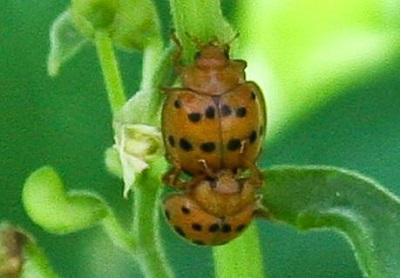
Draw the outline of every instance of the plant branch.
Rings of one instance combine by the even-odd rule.
[[[108,212],[110,213],[103,219],[102,224],[104,229],[106,233],[115,245],[120,248],[130,253],[134,253],[136,245],[135,240],[133,235],[124,229],[118,221],[115,216],[112,212]]]
[[[262,254],[258,237],[257,225],[254,222],[247,230],[246,232],[237,239],[227,245],[213,248],[213,253],[215,265],[215,276],[219,278],[228,278],[233,277],[244,278],[251,277],[253,278],[266,277],[264,269],[263,270]]]
[[[165,162],[163,158],[153,163],[149,169],[144,172],[138,180],[137,184],[133,188],[133,193],[135,197],[134,209],[133,233],[137,239],[136,257],[146,277],[173,277],[172,272],[167,262],[161,242],[161,237],[159,233],[159,227],[160,219],[159,211],[161,187],[160,180],[160,172],[165,171]]]
[[[163,66],[167,63],[162,57],[162,52],[163,44],[160,38],[152,40],[144,50],[141,91],[145,93],[141,96],[148,99],[147,116],[146,121],[152,124],[156,124],[158,121],[158,111],[160,108],[162,99],[162,95],[160,92],[161,81],[162,82],[165,75],[163,70],[167,68]]]
[[[97,50],[98,56],[100,62],[105,83],[108,95],[109,102],[114,116],[122,107],[126,101],[126,97],[124,91],[118,64],[114,51],[111,39],[107,33],[102,31],[97,31],[95,35],[95,42]]]

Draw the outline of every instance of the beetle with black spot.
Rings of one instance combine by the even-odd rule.
[[[165,205],[169,221],[180,235],[198,244],[220,244],[233,238],[247,226],[256,208],[256,189],[262,185],[262,176],[255,163],[263,145],[266,122],[266,108],[263,96],[258,86],[254,82],[245,80],[246,61],[240,60],[229,59],[229,49],[227,45],[212,42],[205,45],[199,46],[200,50],[195,56],[195,63],[179,68],[182,87],[165,89],[166,97],[162,111],[162,129],[167,159],[172,165],[171,169],[165,174],[163,179],[166,184],[184,191],[167,199]],[[250,177],[244,178],[240,174],[246,171],[250,171]],[[190,176],[189,180],[182,178],[182,172]],[[188,208],[191,213],[183,213],[182,207]],[[218,210],[212,212],[210,202],[215,202],[212,206]],[[199,188],[203,190],[202,194],[194,194]],[[254,188],[244,193],[245,186]],[[175,201],[179,203],[180,208],[175,207]],[[245,211],[245,216],[241,215]]]

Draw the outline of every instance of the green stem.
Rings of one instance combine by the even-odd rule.
[[[262,254],[259,241],[257,228],[255,222],[247,230],[247,231],[237,239],[227,245],[213,248],[213,253],[215,264],[215,275],[219,278],[229,278],[233,277],[240,278],[246,278],[251,277],[253,278],[266,277],[263,269]]]
[[[135,243],[134,236],[126,231],[121,225],[118,221],[115,216],[111,211],[109,215],[104,218],[102,222],[104,230],[115,245],[124,250],[132,254],[135,250],[136,245]]]
[[[107,91],[109,102],[114,116],[118,112],[126,102],[126,98],[120,74],[117,60],[114,51],[111,38],[109,36],[106,32],[98,31],[95,35],[95,42],[98,54]]]
[[[166,83],[168,82],[171,75],[172,65],[172,61],[171,57],[175,48],[171,46],[161,52],[160,42],[154,41],[145,48],[143,62],[143,79],[141,84],[141,88],[128,103],[128,106],[125,106],[123,115],[131,122],[148,124],[156,126],[160,126],[160,108],[165,94],[160,92],[162,86],[168,86]]]
[[[157,166],[151,165],[152,167],[144,172],[136,184],[133,188],[133,195],[135,196],[134,207],[134,212],[133,233],[135,236],[137,242],[136,257],[146,277],[155,277],[159,278],[166,277],[173,277],[173,274],[168,264],[162,247],[159,224],[159,211],[161,187],[159,177],[160,172]],[[163,164],[165,162],[161,160]]]
[[[157,83],[153,81],[157,78],[155,74],[158,70],[160,60],[160,56],[162,52],[163,45],[162,41],[158,38],[154,38],[146,47],[143,54],[143,64],[142,75],[141,90],[147,90],[152,89]]]
[[[189,62],[192,58],[195,51],[196,42],[208,43],[209,42],[215,40],[222,42],[229,42],[234,36],[234,32],[233,30],[223,16],[220,6],[220,0],[170,0],[171,10],[173,17],[173,21],[175,26],[176,34],[182,45],[183,49],[184,61]]]
[[[160,82],[162,82],[165,75],[159,70],[165,68],[162,66],[166,64],[164,59],[161,59],[163,46],[162,40],[158,38],[153,40],[145,49],[143,56],[143,65],[142,76],[141,91],[145,93],[141,97],[147,98],[148,102],[147,117],[146,122],[153,124],[156,124],[159,118],[156,116],[161,105],[162,98],[162,94],[160,92]]]

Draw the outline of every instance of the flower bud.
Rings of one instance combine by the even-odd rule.
[[[112,30],[115,17],[117,11],[119,7],[119,0],[72,0],[72,5],[71,9],[75,24],[78,29],[87,36],[92,37],[94,36],[94,32],[100,30]]]
[[[123,177],[125,186],[124,191],[124,197],[126,197],[129,191],[135,182],[136,176],[149,167],[149,162],[161,156],[163,151],[163,147],[160,130],[155,127],[141,124],[121,124],[116,126],[117,134],[115,140],[116,142],[115,147],[118,152],[122,167]]]
[[[72,0],[72,5],[71,10],[76,28],[88,38],[93,39],[96,31],[106,31],[116,45],[128,50],[135,49],[141,50],[155,37],[160,38],[160,31],[159,20],[154,3],[150,0]]]
[[[0,277],[18,277],[21,272],[24,261],[23,254],[23,248],[25,243],[27,239],[27,236],[19,230],[11,226],[12,225],[2,224],[0,227]]]
[[[115,27],[112,36],[113,40],[116,45],[125,49],[143,49],[155,36],[160,37],[160,29],[158,16],[154,4],[149,0],[120,0],[120,7],[115,18]]]

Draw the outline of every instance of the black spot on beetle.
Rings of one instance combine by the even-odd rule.
[[[254,91],[253,92],[252,90],[251,95],[252,100],[255,100],[256,99],[256,95]]]
[[[167,219],[170,220],[170,214],[168,210],[166,208],[165,212],[164,212]]]
[[[216,178],[210,177],[206,177],[207,182],[208,181],[211,188],[215,188],[217,184],[217,182]]]
[[[201,52],[199,51],[197,52],[196,52],[194,57],[195,59],[196,60],[200,58],[201,56]]]
[[[221,112],[222,116],[229,116],[231,113],[232,112],[230,107],[228,105],[224,104],[221,108]]]
[[[239,139],[233,138],[234,139],[230,139],[227,146],[228,150],[232,151],[236,151],[236,150],[240,149],[241,145],[241,141]]]
[[[190,209],[184,206],[183,207],[182,205],[181,210],[184,214],[189,214],[190,213]]]
[[[245,107],[239,107],[236,111],[236,116],[241,118],[246,116],[247,110]]]
[[[212,106],[210,106],[206,109],[205,114],[206,118],[211,119],[213,119],[215,116],[215,108]]]
[[[218,224],[216,223],[212,224],[209,226],[209,227],[208,231],[212,233],[217,232],[219,229],[220,228]]]
[[[213,152],[215,149],[216,148],[215,143],[211,142],[205,142],[207,143],[202,143],[200,146],[201,150],[208,153]]]
[[[192,122],[197,122],[201,120],[201,114],[199,113],[192,113],[188,114],[188,119]]]
[[[193,243],[199,245],[205,245],[205,243],[203,241],[199,240],[193,240]]]
[[[222,232],[227,233],[231,232],[232,228],[230,224],[223,224],[221,230]]]
[[[241,224],[236,227],[236,232],[240,232],[244,230],[243,229],[247,226],[245,224]]]
[[[256,141],[257,137],[257,132],[253,130],[252,133],[251,133],[249,138],[250,142],[250,143],[254,143]]]
[[[197,223],[193,223],[192,225],[192,229],[196,231],[201,231],[202,229],[202,225]]]
[[[182,137],[179,141],[179,146],[185,151],[191,151],[193,148],[192,144],[187,140],[183,138]]]
[[[175,108],[179,109],[180,107],[181,109],[181,102],[178,98],[177,100],[175,100],[174,104]]]
[[[168,135],[168,140],[169,144],[173,147],[175,146],[175,141],[174,137],[170,135],[169,137]]]
[[[225,48],[227,49],[224,49],[224,56],[228,61],[230,58],[229,53],[229,49]]]
[[[180,235],[183,237],[185,237],[186,236],[184,232],[181,227],[177,226],[174,226],[175,231]]]

